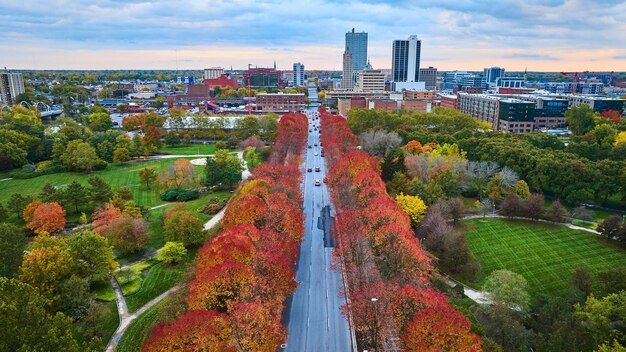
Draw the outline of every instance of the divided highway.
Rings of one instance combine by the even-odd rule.
[[[341,272],[331,269],[334,240],[330,236],[330,220],[331,208],[329,192],[323,181],[326,174],[325,160],[321,155],[322,149],[319,145],[319,132],[315,126],[319,126],[319,116],[316,110],[309,110],[307,114],[309,121],[308,145],[312,147],[306,149],[305,161],[302,165],[305,225],[305,235],[300,247],[296,276],[299,285],[292,299],[289,313],[287,351],[294,352],[317,352],[328,351],[347,352],[352,351],[351,333],[346,319],[341,312],[340,307],[345,304],[345,299],[339,295],[343,287]]]

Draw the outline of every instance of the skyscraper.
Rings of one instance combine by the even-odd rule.
[[[496,67],[492,67],[490,68],[485,68],[484,71],[484,76],[487,83],[495,83],[497,79],[497,78],[504,77],[505,73],[505,69],[504,68]]]
[[[304,85],[305,77],[305,73],[304,66],[303,64],[298,62],[293,64],[293,85],[297,87],[299,86],[303,86]]]
[[[0,103],[3,103],[7,105],[12,105],[16,103],[15,98],[19,95],[25,92],[23,77],[21,73],[13,73],[6,71],[4,72],[0,72]]]
[[[421,41],[417,39],[417,35],[412,35],[406,40],[394,40],[392,51],[392,80],[395,82],[419,82],[421,46]]]
[[[343,72],[342,85],[342,89],[347,90],[352,90],[354,85],[353,71],[353,67],[352,65],[353,61],[351,52],[349,50],[345,50],[343,56]]]
[[[352,56],[352,70],[357,71],[361,70],[366,67],[367,61],[367,56],[368,34],[365,32],[355,32],[354,27],[351,32],[347,32],[345,35],[345,50],[350,52]]]

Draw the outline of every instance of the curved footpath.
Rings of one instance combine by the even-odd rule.
[[[462,218],[465,219],[494,218],[511,219],[524,220],[540,222],[556,225],[566,226],[571,229],[585,231],[599,235],[601,234],[595,230],[566,223],[562,223],[550,221],[542,219],[533,219],[522,217],[511,217],[494,214],[490,214],[488,215],[467,215]],[[458,284],[464,286],[464,294],[469,298],[479,304],[492,304],[486,292],[476,290],[464,284],[449,277],[446,277],[446,284],[451,287],[454,287]]]
[[[125,332],[132,322],[146,311],[183,286],[183,284],[179,284],[162,293],[148,302],[143,306],[133,313],[129,314],[125,298],[119,285],[114,276],[111,276],[111,283],[115,292],[120,322],[116,330],[109,341],[106,347],[106,352],[114,352],[118,343]],[[223,217],[228,204],[204,224],[204,229],[208,230],[217,224]],[[236,152],[238,157],[244,164],[244,169],[242,173],[242,182],[248,179],[251,175],[243,159],[243,151]],[[136,262],[130,263],[120,267],[120,269],[127,267],[139,261],[151,258],[157,255],[157,250],[146,254]],[[194,159],[190,162],[195,165],[206,165],[206,157],[213,155],[196,155],[199,156],[204,156],[204,158]],[[150,208],[155,209],[166,206],[170,203],[166,203]],[[179,156],[172,156],[164,156],[171,158]]]

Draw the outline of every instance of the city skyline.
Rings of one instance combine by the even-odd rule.
[[[345,33],[353,28],[369,33],[368,56],[374,68],[390,69],[393,40],[416,33],[422,41],[422,67],[434,66],[442,70],[481,70],[486,67],[499,66],[511,71],[612,70],[626,72],[626,38],[622,35],[626,27],[626,3],[618,1],[542,1],[483,3],[476,1],[354,1],[347,3],[317,0],[288,2],[276,1],[257,2],[245,0],[230,2],[206,2],[190,0],[177,3],[133,1],[77,1],[70,3],[59,1],[29,1],[18,3],[0,0],[0,29],[4,32],[0,47],[2,66],[18,69],[198,69],[215,66],[246,68],[248,63],[269,67],[276,61],[279,69],[289,69],[293,62],[301,61],[310,69],[341,69]]]

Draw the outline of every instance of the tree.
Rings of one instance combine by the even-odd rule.
[[[444,305],[436,308],[427,308],[419,311],[407,325],[406,333],[400,337],[408,351],[456,351],[460,352],[465,351],[472,351],[477,352],[482,351],[480,340],[477,335],[471,332],[471,324],[465,316],[448,305]]]
[[[500,205],[500,211],[502,215],[514,217],[515,216],[519,216],[523,215],[522,212],[522,202],[519,197],[515,194],[509,194],[502,202]]]
[[[618,132],[616,128],[609,124],[604,123],[595,126],[589,133],[595,140],[599,144],[603,144],[614,145],[616,137]]]
[[[479,311],[484,317],[481,321],[481,325],[484,329],[487,336],[503,347],[505,351],[529,351],[534,338],[533,330],[529,330],[517,319],[518,313],[504,304],[499,303],[488,305],[481,305]]]
[[[114,163],[120,163],[125,162],[131,160],[131,158],[129,150],[125,148],[116,148],[114,151],[113,155],[113,159],[112,159]]]
[[[575,308],[576,310],[575,315],[579,320],[584,331],[588,333],[594,340],[597,345],[610,339],[615,339],[623,344],[626,340],[626,336],[623,331],[623,322],[626,315],[626,291],[622,291],[599,299],[591,295],[587,299],[584,305],[577,304]]]
[[[532,219],[538,219],[542,217],[545,211],[543,207],[544,203],[544,199],[543,195],[539,194],[532,194],[529,199],[522,202],[522,211],[523,215]]]
[[[60,313],[50,314],[48,309],[49,303],[47,299],[39,294],[36,289],[15,279],[0,278],[0,316],[0,351],[62,351],[75,352],[84,351],[73,337],[72,320]]]
[[[210,186],[215,186],[221,184],[228,186],[232,186],[237,184],[241,181],[242,177],[243,166],[237,155],[229,154],[227,150],[220,150],[222,149],[216,151],[213,161],[208,157],[205,171],[206,169],[206,184]]]
[[[417,227],[420,222],[424,217],[426,213],[427,207],[423,201],[417,196],[411,196],[400,193],[395,199],[402,208],[409,216],[411,223],[414,228]]]
[[[173,163],[169,165],[168,169],[163,171],[158,177],[160,182],[171,187],[175,187],[176,189],[180,189],[182,187],[192,185],[195,181],[194,173],[195,171],[193,164],[189,160],[183,159],[176,159]]]
[[[447,217],[453,220],[454,225],[461,219],[462,219],[465,213],[465,207],[463,202],[460,198],[456,197],[448,200],[443,203],[444,211]]]
[[[73,205],[76,213],[78,213],[79,205],[84,204],[86,196],[87,196],[85,188],[82,184],[76,181],[73,181],[63,189],[62,193],[62,197],[64,201],[68,204]]]
[[[111,117],[108,112],[98,112],[88,115],[87,119],[89,123],[89,127],[94,131],[105,131],[111,127],[112,123]]]
[[[388,152],[384,158],[381,164],[381,178],[386,181],[388,181],[392,179],[395,172],[405,172],[406,168],[404,164],[404,153],[401,148],[397,148]]]
[[[32,196],[23,196],[19,193],[15,193],[10,196],[7,206],[16,214],[17,219],[22,218],[22,214],[25,207],[33,201]]]
[[[66,241],[68,252],[72,258],[74,263],[74,267],[73,272],[82,278],[86,279],[90,282],[102,281],[107,279],[115,269],[119,266],[112,251],[113,249],[105,238],[91,231],[85,231],[69,236]]]
[[[33,249],[24,256],[18,279],[36,288],[41,292],[43,296],[58,303],[58,294],[61,282],[71,275],[72,265],[72,259],[63,246],[52,246]]]
[[[17,272],[22,262],[22,258],[26,247],[26,239],[23,233],[22,229],[12,224],[4,223],[0,223],[0,258],[3,258],[0,262],[0,276],[13,277]]]
[[[618,133],[615,139],[615,141],[614,145],[617,146],[622,144],[626,144],[626,131],[622,131]]]
[[[551,221],[558,222],[564,222],[565,218],[567,214],[567,209],[563,206],[559,200],[554,200],[551,205],[550,205],[546,211],[546,218]]]
[[[172,242],[168,241],[159,251],[158,254],[157,259],[167,264],[178,263],[184,260],[187,254],[187,251],[183,243],[179,242]]]
[[[7,209],[0,203],[0,222],[3,222],[7,220],[9,216]]]
[[[527,281],[523,276],[507,270],[496,270],[491,273],[483,286],[483,290],[487,292],[489,299],[494,302],[503,304],[512,309],[518,309],[524,312],[528,309],[529,301],[529,296],[527,292]]]
[[[201,244],[205,242],[205,236],[203,230],[203,224],[196,214],[193,213],[186,209],[182,210],[177,208],[172,208],[165,212],[164,230],[165,229],[164,235],[168,241],[177,242],[182,242],[186,246]]]
[[[388,133],[382,130],[372,131],[365,132],[359,135],[359,142],[363,150],[374,156],[383,157],[393,150],[399,147],[402,142],[402,138],[395,132]]]
[[[58,203],[55,202],[51,203],[39,203],[28,220],[24,219],[28,222],[26,226],[37,234],[46,233],[54,233],[65,226],[65,211]]]
[[[527,183],[523,180],[518,180],[509,191],[509,194],[513,194],[517,195],[520,199],[526,199],[530,198],[531,194]]]
[[[571,277],[571,282],[573,286],[583,292],[587,295],[591,294],[592,288],[592,281],[591,276],[587,269],[582,267],[578,267],[574,272]]]
[[[63,164],[72,170],[90,172],[95,166],[105,164],[98,156],[94,148],[87,143],[80,140],[74,140],[69,142],[65,151],[60,158]]]
[[[482,213],[484,219],[488,213],[493,211],[494,207],[494,204],[491,199],[487,198],[483,198],[478,204],[478,206],[480,213]]]
[[[135,218],[127,214],[122,214],[122,215],[112,220],[108,226],[102,230],[102,235],[108,239],[114,248],[125,254],[136,252],[144,247],[149,241],[149,236],[145,227],[145,223],[143,219]]]
[[[594,127],[595,123],[595,112],[589,106],[585,104],[581,104],[579,107],[574,106],[565,112],[565,117],[569,128],[573,134],[578,135],[583,135],[587,133]]]
[[[97,176],[90,176],[87,181],[88,182],[87,189],[87,194],[91,203],[93,207],[96,207],[106,203],[112,198],[113,192],[110,185],[104,181],[101,177]]]
[[[594,352],[626,352],[626,347],[622,346],[617,340],[613,340],[612,344],[604,343],[599,346],[597,350],[594,350]]]
[[[617,215],[611,215],[604,220],[600,223],[599,223],[596,230],[609,239],[613,239],[614,237],[618,236],[620,231],[621,225],[621,218]]]
[[[149,167],[142,169],[139,171],[139,175],[142,183],[145,184],[148,190],[152,187],[149,187],[157,180],[158,174],[155,167]]]

